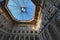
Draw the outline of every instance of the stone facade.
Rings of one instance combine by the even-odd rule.
[[[42,0],[42,1],[45,1],[43,2],[42,6],[40,6],[41,9],[40,10],[41,12],[40,12],[41,16],[40,17],[38,17],[38,19],[36,23],[38,23],[37,25],[40,24],[40,25],[37,31],[36,30],[33,30],[33,27],[32,26],[34,26],[34,29],[35,29],[35,27],[36,25],[33,25],[31,24],[29,25],[29,24],[24,25],[26,24],[23,25],[15,22],[15,21],[13,21],[12,19],[11,20],[8,14],[6,13],[6,11],[3,9],[2,5],[4,5],[2,4],[2,5],[0,4],[1,6],[0,6],[0,40],[60,40],[60,0]],[[42,20],[41,23],[40,23],[40,19]],[[6,14],[7,14],[7,15]],[[39,23],[38,23],[39,22]],[[37,28],[37,27],[36,27]]]

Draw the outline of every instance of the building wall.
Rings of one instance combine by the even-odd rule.
[[[43,21],[41,23],[42,25],[40,26],[39,30],[36,31],[35,30],[32,30],[32,27],[30,27],[31,25],[29,25],[27,24],[27,25],[18,24],[16,23],[11,19],[2,6],[2,5],[0,6],[0,40],[60,40],[60,24],[59,23],[60,23],[59,19],[60,20],[60,0],[42,0],[43,1],[43,4],[42,5],[39,5],[41,9],[40,11],[41,11],[41,20]],[[35,27],[36,25],[32,25],[33,26]],[[39,20],[37,22],[39,22]],[[39,23],[37,24],[38,25]],[[28,25],[28,26],[27,25]]]

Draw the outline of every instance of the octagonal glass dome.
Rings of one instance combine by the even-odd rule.
[[[23,21],[21,20],[25,21],[28,20],[28,21],[33,19],[35,14],[34,10],[35,12],[35,6],[31,0],[8,0],[7,7],[9,10],[7,10],[11,13],[8,14],[11,14],[13,19],[19,20]]]

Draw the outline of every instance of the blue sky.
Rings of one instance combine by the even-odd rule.
[[[11,13],[14,17],[15,19],[20,20],[32,20],[34,17],[34,5],[31,0],[9,0],[7,7],[8,7]],[[21,7],[26,7],[27,11],[26,9],[27,12],[23,13],[25,12],[21,12]]]

